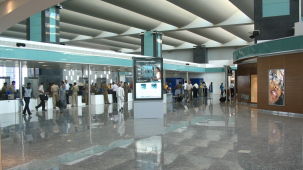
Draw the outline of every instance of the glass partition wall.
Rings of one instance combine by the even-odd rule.
[[[1,161],[0,168],[7,169],[24,163],[29,162],[33,159],[45,159],[42,157],[35,157],[30,151],[35,147],[41,144],[45,146],[45,141],[56,138],[63,141],[65,136],[72,138],[80,134],[89,134],[84,136],[77,142],[82,146],[102,144],[103,140],[99,133],[106,121],[114,121],[114,124],[122,127],[124,119],[119,119],[118,124],[112,117],[118,116],[115,104],[105,105],[104,100],[104,88],[101,86],[104,82],[107,90],[109,103],[113,103],[112,88],[112,83],[117,82],[125,82],[132,83],[132,69],[114,66],[93,65],[81,64],[28,61],[0,60],[0,131],[1,137],[0,145],[2,152],[0,150],[0,157]],[[30,117],[26,111],[26,116],[22,115],[24,108],[26,104],[24,99],[20,100],[25,95],[24,90],[29,82],[31,85],[32,93],[28,106],[31,113]],[[61,101],[60,90],[63,81],[65,84],[65,89],[66,93],[65,98],[67,104],[66,109],[62,109]],[[48,100],[45,100],[45,108],[41,107],[37,108],[41,103],[39,88],[43,85],[43,92],[48,95]],[[132,105],[130,101],[124,113],[128,118],[131,114]],[[56,153],[48,152],[41,147],[41,152],[45,153],[45,157],[54,157]],[[72,145],[61,150],[67,151],[72,149]],[[123,131],[119,131],[119,136],[123,137]],[[16,146],[12,148],[12,143]],[[132,132],[127,133],[132,135]],[[58,96],[54,95],[56,92]],[[31,164],[30,166],[36,167]],[[14,161],[11,161],[12,157]]]

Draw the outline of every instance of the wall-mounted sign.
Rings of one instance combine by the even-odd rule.
[[[285,70],[283,69],[273,69],[269,70],[269,105],[282,106],[286,105],[285,104]]]
[[[135,87],[134,85],[135,96],[135,100],[139,100],[158,99],[163,99],[162,88],[163,87],[162,82],[163,58],[134,58],[134,79]]]

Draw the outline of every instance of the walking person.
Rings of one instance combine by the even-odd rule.
[[[53,109],[56,109],[57,104],[59,100],[59,86],[57,84],[53,83],[52,84],[51,89],[53,104]]]
[[[124,97],[125,93],[124,95],[124,89],[120,86],[123,84],[119,83],[117,91],[117,102],[118,106],[116,107],[118,107],[118,111],[122,111],[123,109],[124,101]]]
[[[67,108],[66,93],[66,84],[62,81],[59,91],[59,107],[61,112],[62,112]]]
[[[26,115],[26,111],[28,113],[29,117],[31,117],[31,113],[32,114],[29,108],[30,99],[32,96],[33,92],[31,88],[31,83],[27,83],[27,87],[25,88],[24,89],[24,98],[23,98],[25,102],[25,106],[23,110],[23,115]]]
[[[72,92],[72,107],[73,107],[77,106],[78,102],[78,97],[79,87],[78,87],[76,82],[75,82],[71,90]]]
[[[42,107],[42,111],[46,111],[45,106],[46,95],[44,89],[43,83],[42,82],[39,86],[38,91],[40,100],[40,104],[35,107],[36,109],[37,112],[39,108]]]

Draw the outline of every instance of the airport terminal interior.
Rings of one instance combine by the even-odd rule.
[[[121,0],[0,0],[0,170],[258,170],[303,170],[303,66],[303,39],[302,0]]]

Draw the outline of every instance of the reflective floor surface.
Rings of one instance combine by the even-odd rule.
[[[51,169],[56,170],[100,170],[104,169],[119,170],[135,169],[140,170],[168,169],[181,170],[189,169],[198,170],[232,170],[245,169],[249,170],[268,169],[303,169],[303,135],[303,119],[272,115],[256,109],[252,106],[232,103],[226,104],[220,104],[217,99],[200,99],[191,103],[181,103],[165,104],[167,112],[163,119],[134,119],[132,103],[125,104],[123,111],[118,112],[115,105],[100,105],[88,107],[71,108],[65,111],[55,110],[50,110],[46,112],[36,112],[31,119],[13,113],[0,115],[1,123],[1,165],[3,169],[47,170]]]

